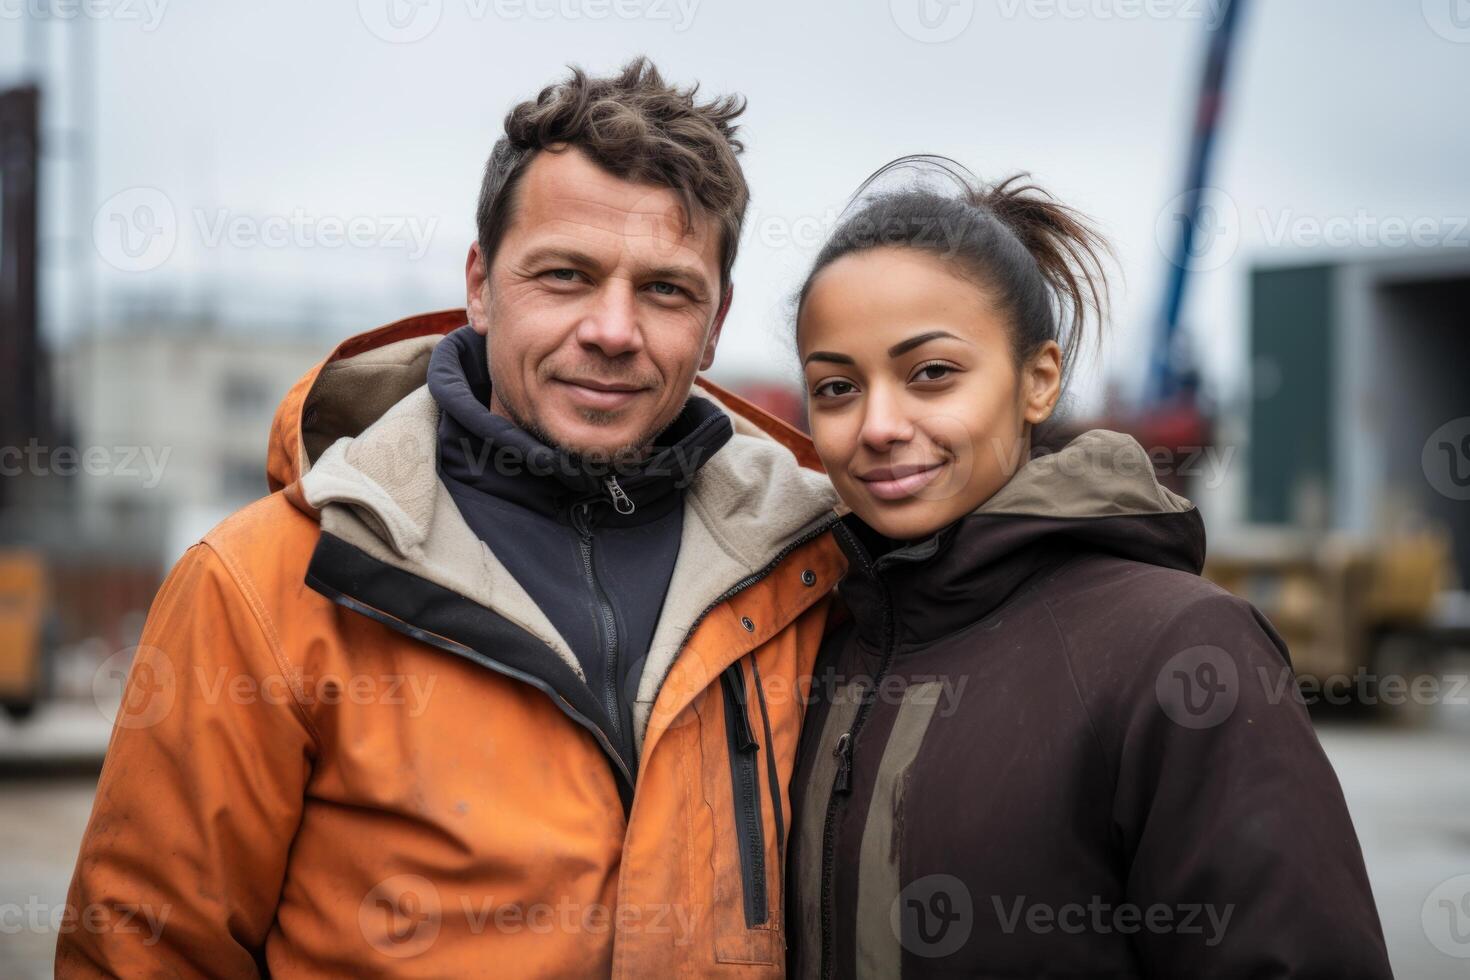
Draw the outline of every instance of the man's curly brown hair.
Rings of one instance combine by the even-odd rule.
[[[573,66],[567,79],[542,89],[535,99],[518,104],[505,116],[504,135],[496,143],[486,164],[477,209],[477,239],[488,270],[514,213],[516,189],[532,159],[543,149],[576,146],[605,170],[621,179],[669,186],[681,197],[687,224],[702,214],[712,217],[719,229],[721,252],[721,295],[727,290],[748,202],[748,188],[736,155],[744,149],[733,121],[746,109],[743,97],[726,95],[701,104],[695,100],[698,84],[683,90],[665,82],[651,60],[641,56],[626,64],[616,76],[592,77]]]

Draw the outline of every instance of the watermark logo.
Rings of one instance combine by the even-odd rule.
[[[93,675],[93,691],[94,701],[102,715],[118,727],[129,729],[143,729],[151,727],[164,719],[172,709],[177,693],[176,675],[171,659],[160,649],[150,646],[138,646],[119,651],[106,659]]]
[[[975,0],[890,0],[890,13],[895,24],[905,35],[923,43],[942,43],[956,38],[967,29],[975,14]]]
[[[106,934],[137,936],[139,945],[147,947],[157,946],[173,906],[167,903],[160,906],[122,902],[89,903],[81,906],[48,903],[33,895],[22,902],[0,902],[0,935],[36,934],[65,935],[81,932],[97,935]]]
[[[1421,910],[1421,922],[1425,935],[1434,947],[1447,956],[1460,959],[1470,959],[1470,875],[1459,875],[1443,882],[1427,895]]]
[[[1233,658],[1222,648],[1205,645],[1186,649],[1172,656],[1157,676],[1155,688],[1158,701],[1165,714],[1178,725],[1192,729],[1206,729],[1221,724],[1231,716],[1237,704],[1240,692],[1238,669]]]
[[[442,911],[439,891],[428,879],[416,874],[400,874],[380,881],[364,898],[359,907],[359,926],[364,937],[375,950],[393,958],[410,958],[424,953],[437,939],[442,924]]]
[[[418,260],[428,252],[439,219],[400,214],[338,216],[329,214],[317,215],[298,207],[285,214],[258,215],[235,213],[225,207],[209,212],[197,208],[192,212],[200,243],[212,249],[227,245],[236,248],[357,248],[404,249],[409,260]]]
[[[720,690],[718,679],[706,678],[702,670],[695,669],[690,658],[676,659],[680,644],[662,645],[659,650],[650,650],[646,659],[638,661],[629,673],[627,693],[635,711],[648,713],[647,730],[658,728],[670,733],[682,728],[714,710],[714,700]],[[652,703],[638,700],[641,672],[647,663],[671,663],[673,664],[662,681],[651,690]],[[751,691],[751,704],[756,696]]]
[[[498,19],[509,21],[527,19],[542,21],[556,19],[567,21],[602,21],[612,16],[625,21],[638,20],[670,24],[674,33],[682,33],[692,26],[700,0],[466,0],[467,11],[473,20],[483,20],[491,11]]]
[[[1256,223],[1266,247],[1326,248],[1340,249],[1363,248],[1470,248],[1470,216],[1379,215],[1362,208],[1353,212],[1323,216],[1299,213],[1291,209],[1273,211],[1263,208],[1256,211]]]
[[[1177,20],[1188,21],[1203,21],[1211,31],[1222,22],[1228,0],[999,0],[999,8],[1004,19],[1013,19],[1023,15],[1034,20],[1097,21]]]
[[[1128,902],[1116,904],[1107,901],[1100,895],[1093,895],[1085,904],[1079,901],[1056,905],[1028,901],[1025,895],[1007,901],[997,894],[990,899],[1000,928],[1007,936],[1023,930],[1032,934],[1099,935],[1150,933],[1160,935],[1200,936],[1207,948],[1217,947],[1222,942],[1235,909],[1233,904],[1222,906],[1193,903],[1174,905],[1158,903],[1144,907]]]
[[[700,0],[463,0],[463,16],[476,23],[492,18],[502,21],[602,21],[612,17],[626,21],[637,20],[668,23],[675,33],[682,33],[692,26]],[[444,0],[358,0],[359,18],[372,34],[389,43],[404,44],[421,41],[437,29],[443,18]]]
[[[99,255],[111,266],[123,272],[143,272],[158,268],[172,255],[178,240],[178,224],[173,203],[162,191],[151,187],[134,187],[122,191],[106,200],[95,215],[93,226],[93,240]]]
[[[35,21],[57,20],[70,21],[81,19],[97,21],[140,22],[142,31],[150,33],[156,30],[163,19],[169,0],[0,0],[0,20],[19,20],[23,18]]]
[[[1155,229],[1156,241],[1161,252],[1167,259],[1193,272],[1213,271],[1223,267],[1231,261],[1239,247],[1241,239],[1241,217],[1238,207],[1230,196],[1218,188],[1208,187],[1200,189],[1193,233],[1188,250],[1181,257],[1178,253],[1179,244],[1189,222],[1189,206],[1196,196],[1187,191],[1172,199],[1159,214]]]
[[[1161,253],[1174,264],[1191,271],[1206,272],[1222,268],[1234,258],[1246,238],[1268,249],[1395,249],[1470,248],[1470,215],[1380,214],[1364,208],[1336,213],[1309,213],[1290,208],[1257,208],[1245,215],[1231,197],[1214,187],[1201,190],[1190,245],[1182,257],[1178,251],[1187,223],[1193,194],[1184,193],[1171,200],[1156,219],[1156,240]]]
[[[915,955],[927,958],[938,958],[950,955],[957,951],[968,941],[974,926],[974,912],[972,896],[963,881],[953,875],[935,874],[917,879],[903,888],[890,907],[890,926],[903,948]]]
[[[1444,675],[1420,674],[1412,676],[1394,673],[1378,674],[1359,666],[1353,674],[1305,675],[1298,677],[1290,666],[1284,664],[1274,671],[1264,666],[1256,667],[1256,674],[1267,702],[1274,705],[1290,699],[1303,706],[1326,704],[1336,706],[1401,706],[1410,704],[1421,707],[1447,706],[1470,707],[1470,675],[1453,673]]]
[[[169,197],[155,187],[132,187],[113,196],[98,210],[93,226],[94,245],[105,262],[121,271],[138,273],[157,269],[171,258],[182,235],[194,234],[198,246],[210,250],[224,248],[375,249],[404,251],[410,261],[418,261],[428,252],[438,225],[438,218],[392,213],[343,215],[315,213],[299,207],[280,213],[251,214],[228,208],[191,208],[182,220]]]
[[[1470,0],[1422,0],[1422,10],[1424,18],[1431,29],[1441,37],[1455,43],[1470,44]]]
[[[702,264],[699,232],[690,222],[687,211],[672,192],[664,187],[643,195],[629,207],[622,229],[622,246],[660,262],[682,259],[696,265]]]
[[[1435,491],[1452,500],[1470,501],[1470,415],[1449,421],[1434,431],[1426,441],[1421,454],[1421,465],[1426,478]]]
[[[15,477],[25,473],[39,477],[73,477],[83,474],[94,477],[138,479],[143,489],[154,489],[162,481],[173,447],[92,445],[83,447],[70,445],[49,446],[32,437],[25,446],[0,446],[0,477]]]
[[[326,673],[319,676],[302,672],[289,679],[282,674],[274,673],[259,678],[247,672],[232,672],[224,666],[217,666],[212,672],[197,664],[193,669],[193,688],[205,703],[247,705],[261,703],[278,706],[296,703],[305,708],[321,705],[385,705],[401,707],[408,718],[418,718],[425,714],[437,679],[437,674],[340,674]]]
[[[427,37],[437,26],[443,13],[443,0],[358,0],[358,14],[363,23],[372,34],[389,43],[412,43]]]
[[[663,937],[662,942],[678,947],[690,944],[700,907],[669,903],[607,905],[599,902],[586,902],[570,895],[546,896],[544,901],[504,900],[485,892],[442,893],[429,879],[416,874],[400,874],[382,880],[367,893],[359,907],[359,924],[362,935],[376,951],[399,960],[421,955],[438,940],[446,921],[475,937],[491,933],[499,935],[577,936],[643,933]]]

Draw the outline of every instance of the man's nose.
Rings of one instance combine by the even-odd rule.
[[[596,348],[608,358],[642,350],[643,344],[637,312],[636,294],[630,281],[618,278],[610,278],[604,282],[594,299],[593,305],[578,324],[577,337],[579,343]]]

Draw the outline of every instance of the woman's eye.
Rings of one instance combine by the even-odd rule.
[[[955,369],[947,365],[938,363],[922,365],[915,374],[915,380],[934,381],[941,380]]]
[[[857,389],[850,382],[834,380],[822,383],[814,389],[813,395],[817,397],[833,397],[847,394]]]

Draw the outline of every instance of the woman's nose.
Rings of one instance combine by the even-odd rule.
[[[902,397],[880,386],[870,392],[865,405],[861,439],[871,449],[884,450],[893,445],[911,440],[914,432],[913,422],[908,418]]]

